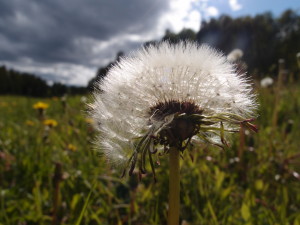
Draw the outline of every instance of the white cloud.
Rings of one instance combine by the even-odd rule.
[[[163,33],[166,29],[170,29],[175,32],[178,32],[185,28],[193,29],[194,31],[198,31],[201,23],[201,15],[199,11],[193,8],[193,3],[195,3],[195,0],[170,0],[170,9],[160,18],[157,31],[158,31],[158,34],[163,34]]]
[[[230,7],[233,11],[237,11],[241,9],[242,9],[242,5],[240,3],[239,4],[237,0],[229,0],[229,3]]]
[[[207,16],[210,17],[215,17],[219,15],[219,10],[215,7],[211,6],[206,8]]]
[[[195,10],[194,10],[192,11],[191,11],[187,17],[187,18],[184,25],[185,28],[189,28],[195,31],[198,31],[200,27],[201,15],[199,11]]]

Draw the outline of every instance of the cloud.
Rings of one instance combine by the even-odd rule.
[[[90,0],[83,1],[79,0],[63,0],[25,1],[11,0],[9,1],[0,1],[0,64],[7,64],[12,67],[32,72],[42,76],[46,74],[45,71],[59,81],[67,81],[65,77],[70,76],[68,80],[71,84],[86,84],[89,79],[95,75],[97,67],[104,65],[115,57],[117,51],[122,50],[126,51],[138,46],[148,38],[154,37],[149,31],[154,30],[162,14],[169,9],[169,4],[167,1],[155,0],[148,1],[132,0],[125,4],[123,0],[106,1]],[[31,63],[21,61],[25,58],[30,59]],[[78,75],[73,74],[78,70]],[[80,80],[78,76],[82,77]]]
[[[207,7],[206,12],[207,10],[207,16],[210,17],[215,17],[219,15],[219,11],[216,7],[210,6],[211,7]]]
[[[234,11],[238,11],[238,10],[242,9],[242,5],[237,2],[239,1],[235,0],[229,0],[229,4],[231,9]]]
[[[70,84],[81,85],[86,85],[89,79],[95,76],[97,68],[105,65],[114,59],[118,51],[128,52],[138,47],[146,41],[161,38],[167,28],[178,33],[182,28],[189,28],[197,31],[200,26],[202,17],[199,9],[194,8],[197,4],[197,0],[151,0],[147,1],[135,0],[109,0],[63,0],[24,1],[16,0],[0,1],[0,63],[19,70],[34,73],[48,80],[59,81]],[[209,12],[212,16],[218,14],[217,10],[211,7]]]
[[[165,30],[166,28],[170,29],[175,32],[180,32],[183,28],[192,29],[195,31],[198,31],[200,27],[201,21],[201,16],[199,11],[194,9],[196,2],[195,0],[170,0],[170,8],[160,19],[159,23],[159,27],[158,29],[160,32]]]

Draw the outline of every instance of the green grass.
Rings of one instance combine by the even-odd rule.
[[[166,224],[168,195],[168,168],[167,157],[160,157],[161,166],[156,165],[158,182],[154,183],[151,174],[147,175],[139,182],[136,174],[129,178],[120,178],[120,172],[106,165],[106,160],[93,150],[92,142],[96,133],[85,119],[85,104],[81,102],[80,96],[67,98],[65,108],[60,99],[38,99],[9,96],[0,96],[0,225],[59,224]],[[275,102],[277,92],[272,89],[259,89],[260,115],[256,122],[260,129],[258,134],[249,133],[245,137],[245,146],[241,149],[239,134],[234,135],[230,143],[230,149],[222,150],[204,145],[192,153],[185,152],[181,161],[181,219],[191,224],[231,224],[257,224],[300,225],[300,178],[296,176],[300,171],[300,134],[299,127],[300,95],[299,84],[285,84],[280,93],[280,98]],[[38,101],[43,101],[49,105],[44,118],[57,120],[58,125],[48,130],[39,118],[36,110],[31,107]],[[278,120],[276,128],[272,123],[275,105],[277,105]]]

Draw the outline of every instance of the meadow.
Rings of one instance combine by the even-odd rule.
[[[157,182],[155,183],[150,172],[139,181],[137,173],[130,177],[120,178],[122,172],[107,165],[105,158],[94,149],[93,142],[96,133],[91,125],[93,121],[86,116],[86,104],[89,100],[89,96],[76,96],[64,98],[53,97],[40,99],[11,96],[0,96],[0,225],[60,224],[64,225],[95,224],[126,224],[130,225],[155,224],[166,224],[168,195],[168,165],[166,157],[158,157],[156,165]],[[224,150],[204,144],[196,151],[184,153],[181,162],[181,222],[186,225],[221,225],[225,224],[236,225],[244,224],[249,225],[300,225],[300,130],[300,96],[299,81],[292,81],[288,79],[280,85],[276,82],[272,87],[262,88],[256,81],[255,88],[260,106],[258,112],[259,116],[255,123],[260,128],[257,134],[244,129],[230,138],[230,148]],[[38,101],[49,105],[42,112],[33,107]]]

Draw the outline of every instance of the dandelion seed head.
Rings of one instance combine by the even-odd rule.
[[[219,113],[230,113],[243,117],[253,116],[256,109],[255,96],[252,92],[251,86],[245,76],[236,74],[234,67],[225,56],[206,45],[199,45],[185,41],[175,45],[164,42],[156,46],[151,46],[132,53],[130,56],[121,58],[119,62],[109,70],[108,75],[95,86],[99,90],[94,93],[94,102],[90,106],[92,117],[100,134],[97,143],[110,161],[115,164],[123,164],[132,154],[137,139],[143,136],[153,128],[158,133],[168,127],[181,125],[177,123],[173,123],[174,115],[191,115],[195,114],[206,116],[215,115]],[[190,137],[194,132],[186,132],[182,139]],[[174,132],[183,127],[175,127]],[[226,128],[231,126],[223,122]],[[206,137],[211,135],[203,132]]]
[[[294,177],[299,179],[300,178],[300,174],[295,171],[292,172],[294,173],[292,173]]]
[[[241,49],[235,49],[231,51],[227,56],[227,60],[231,62],[235,62],[241,59],[242,58],[244,53],[243,52]]]
[[[264,78],[260,81],[260,83],[261,87],[265,88],[269,87],[273,85],[274,81],[271,77],[266,77]]]

